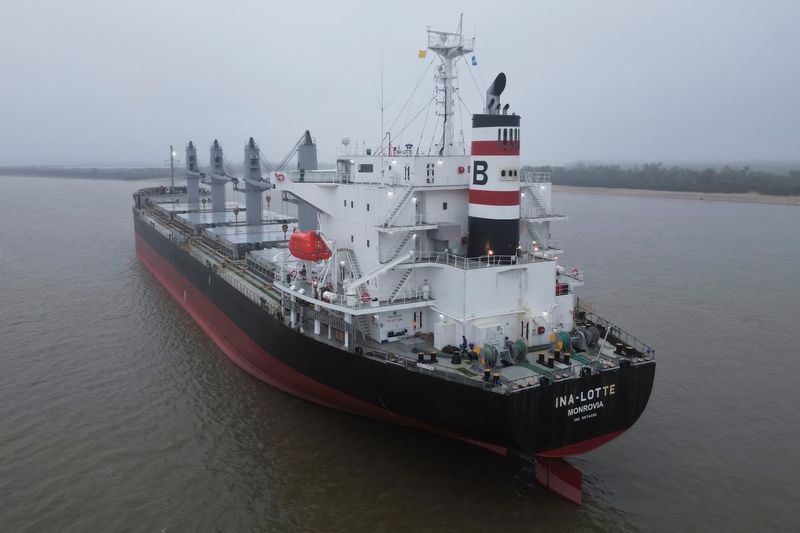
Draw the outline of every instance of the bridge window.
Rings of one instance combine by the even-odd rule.
[[[358,168],[358,172],[363,173],[372,173],[374,170],[373,164],[359,164]]]
[[[368,202],[366,205],[366,211],[370,211],[370,205]]]

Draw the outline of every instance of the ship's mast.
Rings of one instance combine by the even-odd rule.
[[[174,158],[175,154],[174,150],[173,145],[170,145],[170,166],[171,186],[171,190],[174,191]]]
[[[455,83],[456,77],[454,69],[454,63],[457,58],[472,52],[474,48],[474,39],[464,39],[462,30],[463,18],[462,13],[457,33],[437,31],[428,29],[428,49],[441,56],[442,63],[435,76],[438,90],[442,99],[436,102],[441,106],[438,113],[443,119],[442,145],[439,154],[445,156],[454,154],[453,141],[454,121],[453,123],[455,94],[457,88]]]

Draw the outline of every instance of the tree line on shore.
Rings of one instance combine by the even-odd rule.
[[[678,191],[705,193],[740,193],[755,192],[761,194],[788,196],[800,195],[800,171],[796,170],[783,174],[753,170],[749,166],[696,169],[674,165],[668,166],[658,163],[648,163],[630,166],[611,164],[579,164],[564,166],[523,166],[522,171],[547,171],[551,173],[551,181],[557,185]],[[43,176],[130,180],[145,179],[156,180],[169,178],[170,172],[168,168],[83,168],[44,166],[18,166],[14,167],[0,167],[0,175],[23,176]],[[176,169],[176,179],[183,177],[183,169]]]
[[[15,167],[0,167],[0,175],[15,176],[56,177],[100,179],[137,180],[152,180],[167,179],[171,176],[169,168],[89,168],[46,166],[17,166]],[[176,178],[184,175],[182,169],[176,169]]]
[[[547,171],[551,173],[552,184],[577,186],[699,192],[740,193],[754,192],[762,194],[787,196],[800,195],[800,171],[790,171],[787,175],[751,170],[749,166],[740,167],[724,166],[720,168],[693,169],[679,166],[666,166],[661,163],[649,163],[632,166],[626,166],[610,164],[579,164],[564,166],[523,166],[522,171]]]

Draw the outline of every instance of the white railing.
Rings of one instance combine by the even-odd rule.
[[[528,171],[522,173],[521,181],[527,183],[547,183],[551,182],[550,172],[536,172]]]
[[[445,252],[416,252],[414,257],[413,262],[418,263],[434,263],[451,265],[457,268],[466,269],[485,268],[495,266],[500,266],[512,264],[525,264],[535,262],[537,258],[530,254],[521,254],[512,256],[498,255],[489,255],[471,258],[455,255]]]
[[[228,283],[254,302],[260,305],[262,299],[266,300],[266,295],[260,295],[254,290],[249,287],[248,284],[229,271],[223,268],[218,271],[218,274]]]
[[[441,48],[447,48],[460,47],[469,50],[473,50],[475,38],[464,38],[461,34],[433,31],[429,30],[428,35],[428,48],[432,49]]]
[[[421,289],[408,289],[401,292],[393,299],[388,296],[373,299],[365,293],[360,294],[353,297],[341,294],[335,294],[324,300],[329,303],[355,309],[361,309],[373,307],[377,308],[382,306],[397,305],[407,303],[432,300],[433,298],[429,291],[424,291]],[[353,304],[349,303],[354,300]]]
[[[439,144],[429,145],[413,145],[410,149],[405,147],[405,144],[394,145],[390,146],[384,146],[383,154],[380,147],[369,148],[369,153],[364,149],[360,147],[343,149],[336,149],[336,158],[367,157],[383,157],[387,166],[391,164],[392,158],[411,158],[438,157],[443,148]],[[469,155],[469,144],[458,141],[454,141],[454,149],[451,153],[455,152],[455,155]]]
[[[527,205],[523,207],[521,205],[520,218],[527,220],[532,219],[538,219],[556,217],[561,217],[565,215],[556,212],[552,209],[548,210],[534,206],[529,206]]]
[[[350,177],[349,173],[334,171],[308,171],[294,170],[284,172],[290,180],[294,182],[321,183],[346,183],[350,181]]]

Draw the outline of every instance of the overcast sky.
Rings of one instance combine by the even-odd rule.
[[[0,164],[162,164],[172,142],[180,152],[190,138],[200,147],[204,163],[211,139],[219,138],[230,161],[240,161],[246,138],[253,135],[269,158],[281,160],[305,128],[315,135],[321,161],[332,162],[342,136],[377,145],[381,131],[378,104],[383,56],[387,127],[395,119],[428,64],[416,54],[426,43],[426,27],[453,31],[463,10],[465,34],[476,37],[478,67],[459,66],[461,96],[470,112],[480,111],[479,93],[501,69],[509,76],[505,99],[522,118],[522,158],[524,163],[551,163],[581,160],[780,160],[800,158],[800,0],[675,0],[663,1],[583,0],[395,2],[226,0],[220,1],[5,0],[0,17]],[[395,133],[433,94],[432,68],[423,78],[413,100],[395,126]],[[399,140],[417,144],[424,114]],[[430,144],[430,122],[422,144]],[[466,139],[470,123],[463,110]]]

